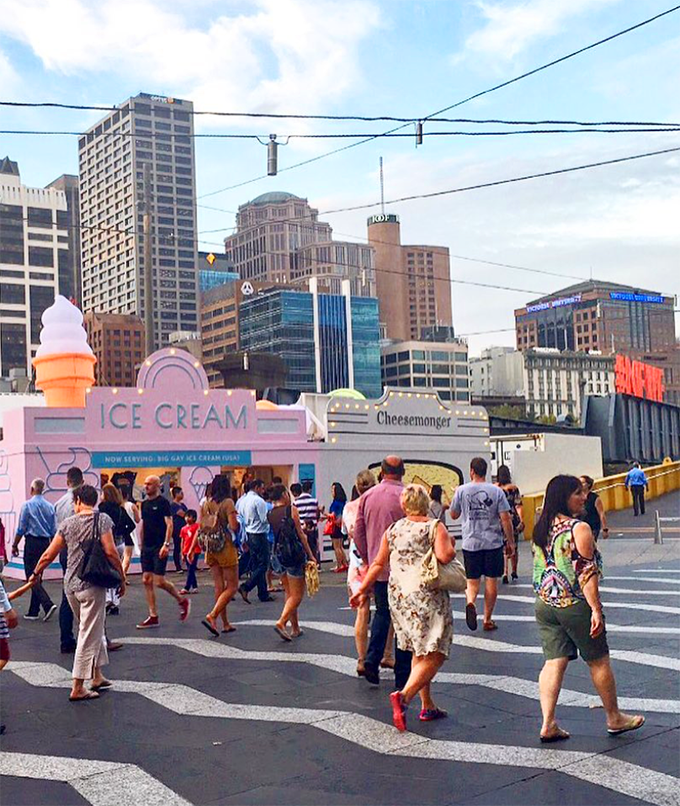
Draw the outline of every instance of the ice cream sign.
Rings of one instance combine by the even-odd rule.
[[[180,402],[164,400],[150,405],[138,400],[130,401],[117,400],[113,395],[113,401],[102,402],[98,404],[99,427],[104,430],[113,429],[119,431],[127,431],[157,429],[164,431],[183,430],[187,431],[224,430],[247,429],[247,409],[244,404],[235,409],[228,403],[224,404],[193,402]]]

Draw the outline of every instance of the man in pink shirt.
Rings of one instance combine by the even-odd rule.
[[[387,456],[381,463],[382,481],[361,496],[354,528],[354,539],[357,550],[363,561],[370,565],[378,553],[384,532],[394,523],[404,517],[400,499],[403,488],[402,479],[405,472],[403,460],[397,456]],[[391,621],[387,590],[390,567],[385,567],[375,584],[373,591],[376,609],[371,628],[371,636],[365,659],[365,679],[375,685],[379,684],[379,665],[384,653]],[[397,647],[395,655],[395,680],[397,689],[401,690],[409,676],[411,665],[411,653],[401,650]]]

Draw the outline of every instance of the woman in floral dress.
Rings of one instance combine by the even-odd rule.
[[[405,487],[401,497],[401,502],[405,517],[394,524],[385,532],[379,552],[366,574],[360,588],[350,599],[351,606],[356,607],[362,603],[385,565],[390,563],[390,575],[388,592],[391,616],[399,648],[413,653],[411,673],[403,690],[390,693],[395,727],[402,731],[406,729],[406,709],[416,694],[420,694],[422,708],[419,717],[421,721],[430,721],[448,716],[446,712],[436,706],[431,696],[430,683],[448,655],[453,637],[453,621],[448,592],[428,588],[422,581],[422,561],[432,546],[439,563],[449,563],[455,556],[454,543],[442,523],[428,517],[429,497],[423,486],[412,484]]]

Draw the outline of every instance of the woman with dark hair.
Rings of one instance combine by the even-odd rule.
[[[517,580],[519,538],[524,529],[524,519],[522,499],[519,488],[513,483],[509,467],[505,465],[499,465],[497,473],[496,485],[502,489],[510,506],[510,511],[514,536],[515,548],[512,555],[504,554],[504,573],[501,580],[504,585],[509,583],[509,571],[511,571],[511,577],[513,581]]]
[[[542,644],[545,662],[539,677],[539,690],[543,721],[539,739],[545,743],[569,739],[569,733],[558,726],[555,716],[555,710],[567,664],[579,654],[589,666],[592,680],[605,709],[608,734],[615,735],[640,728],[645,720],[643,715],[632,716],[621,712],[618,707],[615,679],[611,668],[604,619],[599,594],[600,559],[590,526],[579,519],[583,512],[586,495],[581,480],[574,476],[558,475],[548,483],[542,511],[533,533],[534,570],[533,581],[536,594],[535,615]]]
[[[59,554],[62,549],[67,548],[67,563],[63,582],[66,595],[79,628],[73,668],[73,684],[69,700],[76,701],[99,698],[99,690],[110,688],[112,683],[102,675],[101,667],[108,663],[108,657],[105,630],[105,613],[106,589],[92,584],[80,578],[79,570],[84,557],[84,548],[93,537],[100,540],[102,548],[110,564],[121,576],[120,596],[124,596],[126,584],[122,566],[114,541],[112,520],[108,515],[94,510],[99,498],[97,490],[89,485],[83,485],[73,491],[73,501],[76,514],[63,520],[55,536],[37,564],[29,580],[39,579],[41,574]],[[91,680],[90,691],[84,688],[84,680]]]
[[[597,541],[601,530],[603,539],[609,538],[609,529],[607,523],[605,510],[601,499],[597,493],[593,491],[594,483],[593,478],[587,475],[583,475],[579,478],[582,483],[587,497],[585,503],[584,513],[582,520],[591,527],[595,541]]]
[[[446,508],[442,503],[442,486],[438,484],[434,484],[431,488],[429,494],[430,501],[428,509],[428,516],[432,519],[437,520],[446,526]]]
[[[108,515],[112,521],[114,542],[125,571],[124,558],[126,548],[134,546],[131,535],[137,526],[123,507],[123,499],[119,490],[111,483],[106,483],[102,489],[102,496],[98,508],[100,513]],[[111,615],[118,615],[119,611],[120,599],[117,588],[109,588],[106,597],[107,602],[106,607],[107,613]]]
[[[205,560],[212,573],[215,591],[215,603],[213,608],[205,617],[202,623],[214,636],[218,636],[217,619],[221,616],[223,624],[222,633],[229,633],[237,630],[228,620],[227,607],[238,588],[238,553],[233,541],[233,534],[238,531],[238,522],[235,505],[231,497],[231,487],[228,475],[215,475],[210,485],[209,497],[201,507],[199,531],[199,544],[202,533],[207,534],[218,535],[223,545],[221,549],[214,552],[206,550]]]
[[[334,482],[331,486],[332,500],[326,520],[327,522],[323,533],[330,536],[336,559],[336,567],[331,570],[335,573],[342,573],[348,570],[348,561],[343,548],[342,517],[344,508],[347,501],[347,496],[343,487],[339,482]]]
[[[135,547],[135,543],[136,530],[140,520],[140,514],[139,507],[133,500],[131,485],[127,482],[123,482],[119,484],[118,489],[121,495],[123,508],[131,520],[134,521],[135,528],[129,535],[129,541],[125,541],[124,548],[124,553],[122,563],[125,574],[127,575]]]

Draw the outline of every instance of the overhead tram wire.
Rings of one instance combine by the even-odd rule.
[[[676,11],[680,10],[680,4],[644,20],[623,30],[549,62],[525,73],[480,92],[467,97],[455,103],[441,109],[421,119],[428,120],[451,109],[458,107],[470,101],[495,91],[561,63],[565,61],[649,24]],[[381,135],[374,135],[323,154],[279,169],[278,173],[304,166],[371,141],[381,136],[394,133],[413,124],[409,121],[391,129]],[[202,195],[197,198],[205,198],[247,185],[268,177],[267,174]]]

